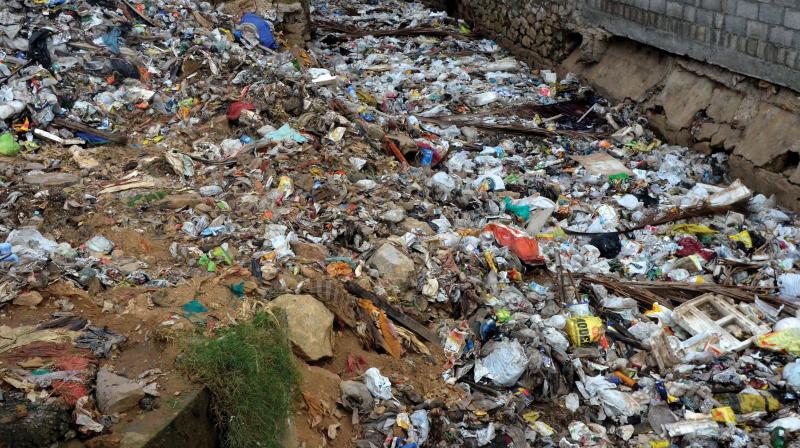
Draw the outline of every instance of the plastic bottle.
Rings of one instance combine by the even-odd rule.
[[[771,444],[772,448],[785,448],[785,432],[784,428],[780,427],[776,427],[771,433]]]
[[[421,160],[421,165],[424,167],[429,167],[432,165],[433,157],[433,150],[429,148],[422,148],[421,151],[422,155]]]

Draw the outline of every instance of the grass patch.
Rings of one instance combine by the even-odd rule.
[[[293,360],[291,345],[288,339],[284,314],[277,312],[273,314],[259,313],[250,321],[222,330],[218,336],[212,338],[202,336],[190,341],[180,361],[180,366],[192,378],[206,385],[214,395],[214,405],[223,427],[224,434],[222,442],[228,448],[253,447],[280,448],[287,431],[287,420],[292,414],[293,404],[298,396],[300,373]]]

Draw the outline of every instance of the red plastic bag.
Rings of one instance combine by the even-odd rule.
[[[679,257],[686,257],[697,253],[707,261],[709,261],[715,257],[715,253],[712,251],[704,248],[702,244],[695,238],[687,236],[679,239],[677,243],[681,248],[675,253]]]
[[[534,238],[529,236],[523,231],[506,225],[493,223],[485,226],[483,230],[492,233],[499,244],[510,249],[521,261],[531,263],[543,263],[544,259],[539,252],[538,241]]]
[[[239,120],[242,111],[245,110],[254,111],[255,109],[254,104],[249,102],[237,101],[229,104],[227,112],[227,119],[232,122],[235,122]]]

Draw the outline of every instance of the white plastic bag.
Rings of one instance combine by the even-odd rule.
[[[12,251],[17,254],[23,263],[34,260],[39,260],[44,259],[58,247],[57,243],[44,237],[39,231],[32,227],[26,227],[11,231],[7,237],[6,242],[12,245]]]
[[[783,377],[787,384],[796,390],[800,391],[800,359],[796,359],[795,362],[787,364],[784,368],[782,373]]]
[[[780,289],[781,296],[796,301],[800,301],[800,274],[794,273],[783,273],[778,278],[778,285]]]
[[[364,372],[363,377],[366,385],[370,392],[374,397],[386,400],[389,400],[393,398],[391,390],[391,383],[389,379],[381,374],[379,370],[373,367]]]
[[[485,376],[492,380],[496,385],[503,387],[508,387],[513,386],[524,372],[528,364],[528,360],[523,348],[517,340],[505,340],[496,343],[492,352],[486,357],[481,360],[477,361],[475,369],[476,373],[475,381],[478,381],[484,376],[478,377],[478,372],[481,370],[485,372]],[[482,369],[478,369],[480,364]]]

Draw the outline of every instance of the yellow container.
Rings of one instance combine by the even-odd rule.
[[[585,316],[581,317],[572,317],[567,319],[566,330],[568,337],[573,346],[579,347],[592,344],[596,342],[602,337],[603,333],[604,325],[602,320],[595,316]]]

